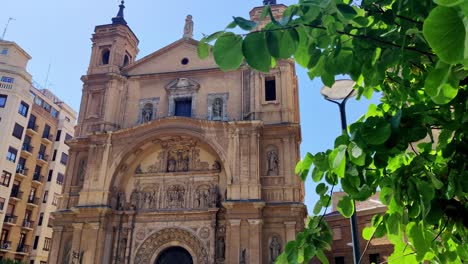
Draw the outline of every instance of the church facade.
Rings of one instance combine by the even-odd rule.
[[[63,197],[58,211],[54,214],[52,247],[49,259],[51,263],[245,263],[272,263],[284,249],[286,243],[302,230],[307,212],[304,203],[304,185],[293,171],[298,160],[301,137],[298,101],[298,90],[294,61],[279,61],[278,66],[266,74],[252,70],[245,66],[233,72],[222,72],[211,58],[200,60],[197,55],[197,41],[192,38],[193,22],[187,17],[183,38],[141,59],[136,60],[139,41],[124,19],[122,2],[118,15],[112,19],[112,24],[97,26],[92,38],[92,53],[87,74],[81,78],[84,84],[76,135],[70,142],[69,161]],[[263,7],[256,7],[251,12],[252,19],[258,18]],[[285,9],[285,5],[272,5],[273,11],[278,14]]]

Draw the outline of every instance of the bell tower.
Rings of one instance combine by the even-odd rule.
[[[123,121],[124,110],[121,104],[125,98],[127,86],[127,79],[122,73],[124,68],[128,65],[133,64],[138,53],[138,46],[139,40],[127,24],[124,15],[125,4],[123,0],[119,6],[119,11],[110,24],[96,26],[91,39],[92,43],[92,52],[87,74],[82,77],[83,85],[83,91],[77,129],[77,135],[82,135],[95,132],[112,131],[120,129]]]
[[[124,17],[124,12],[125,6],[123,0],[119,6],[119,10],[116,17],[112,18],[112,24],[96,26],[95,31],[91,39],[93,44],[91,58],[88,70],[88,75],[106,73],[115,73],[119,74],[122,68],[134,62],[138,52],[138,39],[128,25]]]

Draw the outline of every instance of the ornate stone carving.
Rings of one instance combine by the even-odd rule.
[[[149,122],[155,119],[156,119],[157,113],[157,107],[159,103],[159,98],[144,98],[146,99],[141,99],[139,103],[139,111],[138,122],[139,124]]]
[[[200,237],[203,239],[206,239],[210,237],[210,229],[207,227],[202,227],[201,229],[200,227],[199,233],[198,231]]]
[[[274,263],[278,257],[281,253],[281,247],[280,240],[277,235],[274,235],[271,240],[269,247],[270,259],[271,263]]]
[[[271,150],[267,152],[267,176],[278,176],[279,174],[279,162],[278,155],[276,150]]]
[[[207,99],[208,113],[207,120],[222,121],[226,121],[228,120],[227,109],[227,104],[229,96],[229,94],[227,93],[218,93],[214,94],[208,94]]]
[[[145,229],[141,228],[143,229],[140,229],[136,231],[136,236],[135,234],[136,239],[140,241],[144,239],[146,235]]]
[[[167,203],[169,208],[183,208],[184,201],[185,195],[185,190],[183,186],[177,185],[172,185],[167,191]]]
[[[208,253],[202,242],[191,233],[185,230],[177,228],[168,228],[156,232],[149,236],[138,249],[135,255],[134,263],[150,263],[152,257],[155,251],[163,245],[175,241],[181,244],[190,248],[194,253],[198,263],[208,263]]]
[[[217,206],[219,198],[218,192],[218,188],[217,186],[213,186],[209,187],[205,185],[200,187],[196,190],[195,191],[194,195],[195,199],[194,207],[197,208],[212,208]]]
[[[86,161],[85,159],[81,159],[79,162],[77,174],[77,179],[81,182],[83,182],[85,178],[86,170]]]

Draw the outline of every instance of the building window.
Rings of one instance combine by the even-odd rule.
[[[31,113],[28,123],[28,128],[30,129],[34,129],[32,130],[37,131],[36,124],[36,116],[32,114]]]
[[[44,215],[45,214],[41,212],[39,216],[38,222],[38,226],[41,226],[43,221]]]
[[[0,178],[0,184],[4,186],[9,187],[9,185],[11,178],[12,174],[6,171],[3,171]]]
[[[38,245],[39,240],[39,236],[35,236],[34,242],[33,245],[33,250],[36,250]]]
[[[58,204],[59,194],[55,193],[54,194],[52,204],[52,205],[56,206]]]
[[[3,48],[0,53],[2,55],[8,55],[8,48]]]
[[[0,197],[0,211],[3,211],[5,203],[5,198]]]
[[[102,65],[106,65],[109,64],[110,56],[110,51],[109,49],[105,49],[102,51],[102,55],[101,60]]]
[[[0,108],[4,108],[6,104],[7,99],[7,95],[0,94]]]
[[[345,262],[345,261],[344,257],[340,256],[336,257],[334,257],[335,264],[344,264]]]
[[[266,77],[265,80],[265,101],[276,101],[276,82],[275,77]]]
[[[18,112],[19,114],[25,117],[27,117],[28,112],[29,108],[29,105],[22,101],[21,101]]]
[[[60,163],[64,165],[66,165],[68,161],[68,155],[64,153],[62,153],[61,156]]]
[[[57,176],[56,183],[59,185],[63,185],[64,179],[64,174],[60,173],[58,173]]]
[[[376,263],[376,264],[380,263],[380,254],[369,254],[369,263]]]
[[[50,135],[50,131],[51,127],[50,126],[46,124],[44,128],[42,138],[46,138],[48,139]]]
[[[70,134],[66,133],[65,141],[71,140],[72,138],[72,136]]]
[[[44,193],[43,199],[43,203],[46,203],[47,201],[48,196],[48,192],[47,189]]]
[[[17,149],[10,147],[9,147],[6,158],[7,160],[12,162],[15,163],[16,161],[17,153]]]
[[[56,148],[53,153],[52,160],[53,161],[57,160],[56,159],[57,151]]]
[[[24,129],[25,128],[20,125],[16,123],[15,124],[14,129],[12,135],[18,139],[21,140],[22,138],[23,133]]]
[[[50,182],[52,178],[53,172],[53,170],[49,170],[48,177],[47,181]]]
[[[15,78],[11,77],[2,76],[0,81],[6,83],[12,83],[10,84],[14,83],[14,79]]]
[[[28,202],[34,202],[35,198],[36,190],[36,188],[32,187],[30,191],[29,197],[28,198]]]
[[[34,102],[38,105],[42,107],[43,103],[42,97],[41,99],[38,95],[37,97],[36,95],[35,100]]]
[[[44,103],[43,107],[47,112],[51,112],[52,107],[51,106],[51,105],[45,102]]]
[[[69,117],[65,117],[65,119],[68,123],[69,122],[71,121]]]
[[[178,100],[175,101],[175,116],[180,116],[191,117],[192,115],[192,99],[190,98],[186,99]]]
[[[45,238],[43,250],[45,251],[49,251],[51,246],[51,238]]]
[[[52,117],[57,118],[58,118],[58,116],[59,112],[54,108],[52,108],[51,113]]]
[[[130,60],[128,55],[125,55],[124,59],[123,66],[127,66],[129,64]]]
[[[58,129],[55,141],[60,141],[61,133],[63,131],[59,130]]]

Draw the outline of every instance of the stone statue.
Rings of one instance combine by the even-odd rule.
[[[82,160],[80,160],[78,168],[78,172],[77,174],[79,181],[84,181],[86,170],[86,162],[83,158]]]
[[[170,172],[175,172],[176,170],[176,161],[173,159],[169,159],[168,162],[167,171]]]
[[[269,247],[270,251],[270,255],[271,263],[274,263],[279,255],[281,254],[281,245],[278,240],[278,238],[277,236],[273,236]]]
[[[266,5],[276,5],[276,3],[277,5],[276,0],[263,0],[263,4]]]
[[[135,210],[140,208],[138,208],[139,206],[139,193],[137,189],[134,189],[131,194],[130,198],[131,208]]]
[[[200,191],[201,190],[196,190],[195,195],[195,208],[200,208],[201,206]]]
[[[217,248],[218,250],[217,255],[218,259],[224,260],[225,258],[225,241],[223,237],[220,237],[218,240],[218,248]]]
[[[212,108],[213,118],[220,119],[222,118],[223,103],[221,98],[216,98],[213,103]]]
[[[192,38],[193,36],[193,30],[194,24],[191,15],[187,15],[185,23],[184,32],[183,37],[186,38]]]
[[[214,186],[210,188],[209,192],[210,200],[209,207],[216,207],[218,198],[218,188],[215,186]]]
[[[278,176],[278,156],[276,152],[274,151],[269,151],[267,155],[267,176]]]
[[[125,210],[126,208],[126,197],[124,192],[119,192],[118,195],[118,200],[117,198],[118,204],[117,209],[120,210]]]
[[[246,250],[244,247],[241,251],[240,259],[239,264],[246,264]]]
[[[152,120],[153,116],[153,106],[151,104],[147,104],[143,107],[142,112],[142,118],[143,122],[148,122]]]

